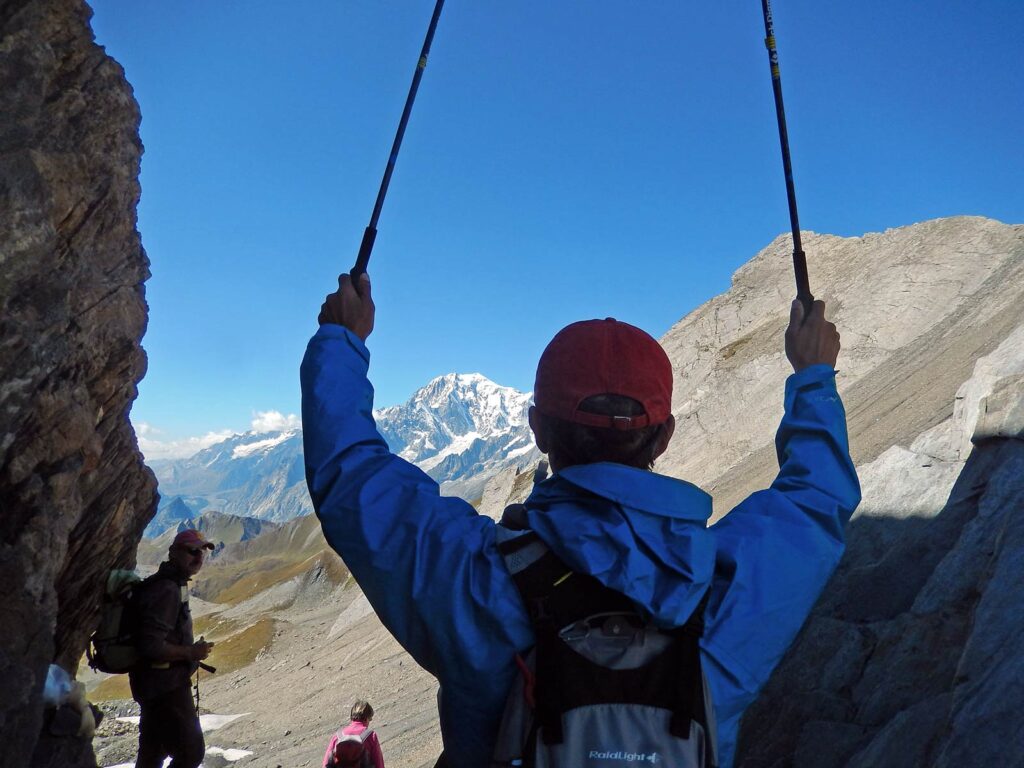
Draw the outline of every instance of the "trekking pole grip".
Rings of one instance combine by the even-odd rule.
[[[377,232],[376,228],[371,226],[366,226],[355,264],[350,272],[350,276],[353,282],[356,282],[361,274],[365,273],[375,240]]]
[[[793,258],[797,289],[797,298],[803,306],[805,318],[810,316],[811,311],[814,300],[814,295],[810,292],[808,274],[805,255],[802,249],[794,250]]]

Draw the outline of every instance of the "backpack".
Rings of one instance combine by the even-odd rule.
[[[363,768],[372,764],[369,752],[366,747],[365,742],[373,732],[372,729],[367,728],[358,734],[345,734],[343,728],[336,732],[336,741],[330,764],[331,768]]]
[[[716,732],[710,693],[701,665],[699,641],[703,633],[704,599],[683,627],[660,629],[624,595],[604,586],[593,576],[572,572],[533,531],[523,528],[525,508],[515,504],[507,509],[498,528],[498,549],[522,597],[535,633],[536,644],[526,657],[515,656],[520,674],[512,686],[501,722],[491,768],[522,766],[541,768],[612,768],[649,764],[686,768],[714,768],[717,764]]]
[[[134,643],[135,617],[133,599],[135,592],[143,581],[134,571],[114,569],[109,575],[102,602],[99,626],[92,635],[86,650],[89,665],[96,671],[114,674],[129,672],[140,660]]]

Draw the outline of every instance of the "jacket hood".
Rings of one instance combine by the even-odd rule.
[[[660,626],[677,626],[687,621],[712,580],[715,558],[715,539],[705,527],[712,510],[710,496],[690,483],[619,464],[600,463],[570,467],[536,485],[525,503],[530,527],[574,571],[591,575],[606,586],[624,594],[652,615]]]

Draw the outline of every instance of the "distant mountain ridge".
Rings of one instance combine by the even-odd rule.
[[[207,540],[215,545],[214,557],[220,557],[225,546],[253,540],[262,535],[279,529],[282,525],[249,517],[242,517],[209,510],[200,515],[188,516],[178,520],[171,525],[162,527],[154,533],[147,528],[146,539],[141,543],[137,552],[137,564],[154,567],[165,558],[167,549],[179,531],[191,528],[201,531]],[[175,497],[175,507],[180,510],[181,502],[180,497]]]
[[[165,514],[168,507],[174,503],[182,513],[186,507],[191,516],[209,510],[245,517],[250,517],[279,522],[310,513],[312,509],[304,483],[301,430],[264,433],[249,432],[231,437],[184,459],[152,462],[151,466],[157,476],[161,498],[160,510],[156,519],[168,524],[176,523]]]
[[[448,374],[436,378],[414,393],[406,403],[374,411],[378,428],[391,449],[441,483],[443,493],[470,499],[479,498],[488,479],[507,467],[523,468],[539,459],[526,418],[532,394],[498,385],[480,374]],[[161,497],[160,510],[146,531],[150,537],[208,510],[278,522],[282,522],[313,512],[305,484],[301,429],[275,432],[249,432],[233,436],[185,459],[153,461],[151,465],[158,479]]]

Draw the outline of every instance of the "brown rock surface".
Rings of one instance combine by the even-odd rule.
[[[138,136],[139,111],[121,68],[94,43],[86,4],[72,0],[6,0],[0,4],[0,371],[0,579],[6,595],[0,606],[0,744],[0,766],[28,766],[43,722],[41,694],[48,664],[54,660],[73,672],[95,620],[104,576],[110,566],[130,564],[143,527],[155,510],[155,481],[142,462],[127,416],[146,363],[139,342],[147,323],[143,281],[150,275],[135,223],[141,146]]]

